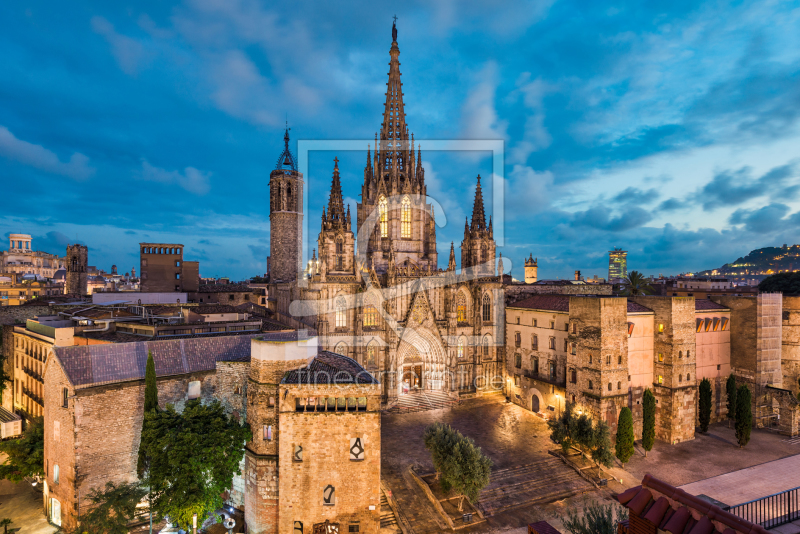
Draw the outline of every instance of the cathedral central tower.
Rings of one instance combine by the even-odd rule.
[[[419,146],[415,154],[413,133],[410,137],[406,119],[401,78],[396,25],[392,28],[393,40],[390,50],[389,76],[379,140],[376,134],[374,154],[368,149],[362,189],[362,201],[357,208],[358,233],[367,232],[369,236],[359,234],[359,241],[366,240],[367,265],[374,265],[377,272],[387,272],[391,255],[396,265],[403,265],[407,262],[421,271],[437,270],[437,256],[433,206],[426,202],[426,188]]]

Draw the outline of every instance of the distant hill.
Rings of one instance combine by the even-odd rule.
[[[783,272],[789,272],[800,271],[800,245],[784,246],[782,247],[767,247],[754,250],[744,257],[740,257],[732,263],[728,263],[717,269],[704,271],[696,274],[705,275],[722,275],[731,277],[752,275],[765,276]]]

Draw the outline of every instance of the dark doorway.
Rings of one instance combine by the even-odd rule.
[[[531,404],[532,408],[531,408],[533,412],[539,412],[540,410],[540,404],[538,396],[534,395],[533,394]]]

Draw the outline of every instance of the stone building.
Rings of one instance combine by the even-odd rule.
[[[195,261],[184,261],[183,256],[184,247],[180,244],[152,243],[140,243],[140,274],[141,278],[140,287],[142,292],[188,292],[197,291],[200,285],[199,262]]]
[[[88,275],[87,271],[88,261],[88,247],[82,245],[76,244],[67,246],[66,269],[66,279],[65,290],[66,294],[83,296],[87,294],[88,290]]]
[[[340,525],[340,531],[357,524],[359,532],[378,533],[380,521],[380,384],[351,358],[318,349],[316,338],[289,330],[264,334],[145,341],[107,345],[55,347],[44,369],[45,470],[44,496],[49,520],[70,530],[87,508],[87,493],[110,482],[134,481],[143,414],[144,372],[148,351],[155,359],[160,405],[173,404],[180,411],[188,400],[220,401],[228,414],[249,423],[254,437],[247,445],[241,474],[236,475],[226,497],[227,504],[244,510],[248,533],[309,532],[326,521]]]
[[[503,293],[501,281],[496,272],[491,218],[487,222],[479,178],[471,218],[467,221],[461,246],[462,270],[457,273],[455,248],[452,243],[447,270],[439,269],[433,207],[429,204],[420,147],[415,147],[406,121],[396,31],[393,27],[386,97],[379,139],[368,149],[361,196],[356,212],[357,233],[353,231],[350,211],[344,207],[337,159],[334,163],[328,205],[323,208],[316,249],[306,275],[297,267],[301,241],[302,176],[297,173],[288,146],[288,131],[283,152],[270,178],[271,255],[269,305],[283,323],[315,329],[322,347],[353,358],[379,377],[386,401],[416,389],[433,389],[467,394],[483,392],[498,376],[502,382]],[[287,221],[279,233],[275,221]],[[496,383],[495,392],[503,385]]]
[[[64,264],[65,258],[44,252],[32,250],[32,235],[24,234],[9,234],[9,250],[0,252],[0,275],[18,274],[36,275],[45,278],[53,278],[56,271]]]

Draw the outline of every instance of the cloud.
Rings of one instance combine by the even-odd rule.
[[[522,139],[513,145],[510,151],[509,160],[513,163],[526,163],[530,153],[549,147],[553,138],[544,126],[545,115],[543,103],[544,96],[556,87],[538,78],[532,81],[530,80],[531,74],[526,72],[521,75],[517,82],[517,90],[522,97],[523,104],[527,111]]]
[[[630,186],[612,198],[612,202],[620,203],[645,204],[653,202],[660,197],[660,193],[654,188],[643,190]]]
[[[265,261],[266,257],[270,255],[269,246],[254,245],[250,244],[248,247],[252,254],[253,258],[259,261]]]
[[[193,167],[186,167],[183,172],[177,171],[170,171],[157,167],[153,166],[143,159],[142,162],[142,169],[138,173],[140,178],[147,181],[152,181],[167,184],[175,184],[189,192],[201,196],[207,194],[210,189],[210,178],[213,173],[201,171]]]
[[[213,58],[210,70],[210,78],[216,88],[211,97],[218,107],[232,116],[259,124],[274,126],[280,124],[280,117],[276,112],[274,100],[277,96],[271,83],[266,77],[262,76],[254,62],[249,59],[241,50],[232,50]]]
[[[599,206],[595,206],[587,210],[574,213],[571,223],[572,227],[588,227],[613,232],[629,231],[645,224],[652,219],[652,214],[639,207],[629,207],[623,211],[620,215],[612,216],[608,208]]]
[[[790,208],[784,204],[773,203],[758,209],[746,210],[748,209],[738,209],[730,216],[729,220],[730,224],[737,225],[743,224],[745,229],[750,232],[761,234],[772,233],[781,229],[786,221],[782,219],[790,212]]]
[[[551,171],[538,172],[529,166],[514,165],[504,185],[504,202],[507,218],[524,217],[534,213],[540,213],[550,208],[553,192],[553,184],[554,178]]]
[[[674,211],[686,207],[685,203],[673,197],[664,201],[657,207],[657,211],[667,212],[670,211]]]
[[[91,20],[92,29],[97,33],[103,36],[111,46],[111,50],[121,69],[127,74],[133,76],[139,72],[142,65],[146,59],[146,52],[142,43],[134,39],[116,32],[113,25],[106,19],[100,16],[94,16]]]
[[[128,230],[124,232],[126,233],[124,234],[129,235],[136,235],[136,232],[132,230]]]
[[[36,250],[42,251],[63,256],[66,254],[66,247],[70,244],[81,243],[86,244],[76,238],[71,240],[70,240],[68,236],[58,231],[51,231],[42,236],[32,236],[32,247]]]
[[[68,163],[61,162],[56,154],[40,145],[36,145],[16,138],[6,127],[0,125],[0,155],[27,165],[47,172],[72,178],[78,180],[85,180],[94,174],[95,170],[89,166],[89,157],[77,152],[73,153]]]
[[[506,139],[507,122],[499,119],[498,113],[495,104],[495,98],[499,76],[497,64],[493,61],[489,61],[475,77],[477,82],[464,101],[461,112],[461,131],[466,139]]]
[[[797,175],[797,162],[792,162],[773,168],[755,181],[752,176],[753,172],[751,167],[745,166],[735,170],[726,170],[716,173],[710,182],[701,188],[697,198],[701,200],[704,211],[709,211],[724,206],[735,206],[763,196],[768,196],[773,199],[791,200],[797,197],[799,188],[798,184],[789,182]]]

